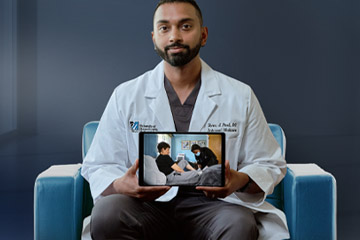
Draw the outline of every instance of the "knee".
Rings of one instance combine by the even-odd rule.
[[[184,159],[180,160],[177,164],[180,168],[184,169],[188,164],[189,163],[185,160]]]
[[[105,197],[99,200],[95,205],[92,211],[91,218],[91,223],[90,227],[91,235],[93,239],[105,239],[114,237],[121,234],[121,232],[128,228],[129,224],[131,225],[131,218],[127,217],[132,214],[127,210],[134,208],[135,200],[127,196],[118,194],[114,194]]]
[[[229,225],[230,231],[232,236],[244,236],[240,239],[257,239],[258,235],[258,229],[256,221],[253,215],[252,215],[248,217],[240,216],[236,216],[231,219],[231,223]]]
[[[221,228],[220,226],[221,232],[221,239],[237,239],[239,238],[249,240],[254,240],[258,238],[258,229],[256,221],[254,215],[250,209],[244,208],[241,214],[234,212],[228,212],[220,222]]]

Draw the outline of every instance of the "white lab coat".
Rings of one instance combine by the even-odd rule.
[[[275,186],[279,183],[286,173],[286,162],[282,156],[281,151],[268,126],[260,106],[250,87],[239,81],[231,78],[211,69],[206,63],[202,61],[201,86],[193,111],[189,131],[224,131],[226,135],[226,157],[230,162],[231,168],[247,174],[258,184],[265,194],[252,195],[238,192],[232,194],[222,200],[253,209],[259,224],[260,239],[285,239],[289,237],[286,220],[284,213],[264,201],[267,194],[271,194]],[[135,79],[121,84],[114,90],[101,119],[92,144],[84,160],[82,168],[82,175],[89,181],[92,195],[95,202],[101,197],[101,193],[116,179],[122,176],[138,157],[138,131],[176,131],[167,95],[164,86],[164,76],[163,61],[153,69]],[[170,191],[157,200],[162,201],[167,201],[173,198],[177,192],[177,187],[173,187]]]

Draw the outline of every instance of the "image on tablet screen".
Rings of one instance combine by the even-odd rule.
[[[140,141],[140,164],[139,175],[140,185],[156,186],[160,185],[181,186],[224,186],[224,172],[225,138],[223,133],[188,133],[166,132],[167,133],[142,132],[139,139]]]

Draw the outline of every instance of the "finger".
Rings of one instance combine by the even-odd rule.
[[[213,190],[209,190],[203,189],[205,190],[201,189],[197,189],[200,190],[202,190],[206,197],[207,197],[211,198],[213,194],[214,195],[216,192],[212,191]]]
[[[225,168],[226,170],[230,170],[230,165],[229,160],[226,160],[225,163]]]
[[[216,194],[211,192],[204,192],[206,197],[213,199],[216,198]]]
[[[231,173],[230,169],[230,165],[228,160],[226,160],[225,163],[225,174],[226,178],[230,178],[230,173]]]
[[[196,187],[196,190],[204,191],[209,192],[215,192],[222,191],[225,189],[222,187],[207,187],[200,186]]]
[[[128,169],[128,173],[135,175],[137,170],[138,170],[139,166],[139,161],[140,160],[136,159],[133,165]]]
[[[171,188],[168,186],[163,186],[159,187],[139,187],[139,192],[150,192],[148,193],[152,192],[165,191],[167,191]]]
[[[207,197],[211,196],[210,195],[210,193],[206,191],[204,191],[204,195]]]

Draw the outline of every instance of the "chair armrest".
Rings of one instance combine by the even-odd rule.
[[[80,173],[81,164],[77,164],[73,165],[62,165],[52,166],[40,174],[35,181],[34,194],[34,240],[53,239],[66,239],[71,240],[80,239],[81,235],[83,214],[83,192],[84,180]]]
[[[284,179],[284,210],[287,218],[291,239],[329,239],[336,240],[336,183],[335,179],[331,174],[326,172],[317,165],[315,164],[288,164],[288,172]]]

